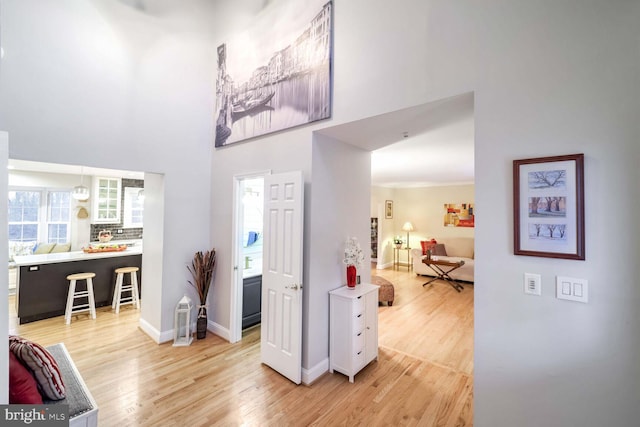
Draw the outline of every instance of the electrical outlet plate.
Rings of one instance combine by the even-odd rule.
[[[584,303],[588,303],[588,279],[573,278],[564,276],[556,276],[556,296],[558,299],[562,299],[580,302]]]
[[[524,290],[525,294],[536,295],[541,295],[541,275],[532,273],[524,273]]]

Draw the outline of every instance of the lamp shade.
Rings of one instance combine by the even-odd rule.
[[[89,188],[83,185],[83,168],[81,168],[81,180],[80,185],[74,187],[72,191],[72,196],[75,200],[84,201],[88,199],[90,194],[89,189]]]
[[[414,228],[411,222],[408,221],[403,225],[402,230],[407,232],[406,246],[408,250],[409,248],[410,250],[410,243],[409,236],[409,232],[414,230]]]

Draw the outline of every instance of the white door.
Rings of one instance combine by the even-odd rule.
[[[298,385],[301,381],[302,288],[303,209],[303,191],[304,183],[301,171],[265,176],[263,262],[261,322],[261,361]]]

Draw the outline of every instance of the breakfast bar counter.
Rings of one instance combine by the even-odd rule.
[[[133,266],[140,268],[139,274],[142,274],[142,245],[128,247],[124,250],[109,252],[86,253],[82,251],[21,256],[14,256],[17,271],[16,288],[16,308],[20,324],[57,316],[63,315],[65,311],[69,283],[66,277],[71,274],[83,272],[92,272],[96,274],[93,283],[96,307],[111,305],[115,283],[115,269],[120,267]],[[138,283],[142,283],[139,277]]]

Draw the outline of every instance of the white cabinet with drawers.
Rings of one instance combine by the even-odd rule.
[[[379,286],[371,284],[360,284],[354,288],[342,287],[330,292],[330,372],[337,371],[348,376],[349,381],[353,383],[355,375],[370,362],[378,357],[378,290]]]

